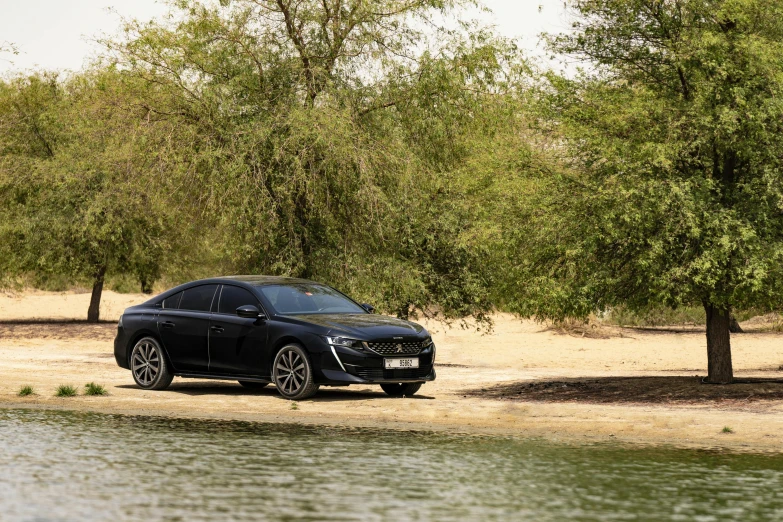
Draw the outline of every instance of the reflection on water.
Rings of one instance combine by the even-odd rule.
[[[599,446],[562,446],[544,442],[474,437],[229,422],[202,421],[0,409],[0,520],[387,520],[783,520],[783,458],[775,456],[729,455],[695,451]]]

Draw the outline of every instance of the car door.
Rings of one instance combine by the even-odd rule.
[[[269,377],[265,374],[269,365],[263,363],[269,358],[266,343],[267,331],[266,320],[243,318],[236,315],[236,308],[245,305],[253,305],[262,309],[258,299],[247,289],[235,285],[223,284],[218,299],[218,305],[211,319],[209,341],[210,373],[224,375],[256,376]]]
[[[211,306],[219,285],[214,284],[191,287],[181,292],[176,308],[166,308],[166,299],[158,316],[158,329],[165,349],[175,370],[179,372],[207,372],[209,364],[208,336]]]

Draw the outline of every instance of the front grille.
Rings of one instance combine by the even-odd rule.
[[[393,369],[389,370],[381,368],[356,368],[355,371],[358,376],[368,380],[391,379],[411,379],[424,378],[432,372],[432,366],[415,369]]]
[[[371,350],[381,355],[415,355],[420,352],[422,347],[421,342],[369,342],[368,345]]]

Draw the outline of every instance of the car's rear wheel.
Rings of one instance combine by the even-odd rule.
[[[168,387],[173,379],[173,375],[169,369],[161,347],[158,341],[152,337],[144,337],[137,342],[132,350],[130,360],[130,364],[133,377],[137,385],[143,389],[156,390],[162,390]]]
[[[421,387],[423,383],[386,383],[380,385],[384,392],[393,397],[410,396],[414,395]]]
[[[237,382],[245,388],[253,390],[262,389],[266,387],[269,383],[262,382],[246,381],[241,380]]]
[[[314,381],[312,367],[308,355],[300,345],[291,344],[283,347],[276,355],[273,365],[273,380],[280,394],[290,400],[299,400],[311,397],[318,391],[319,387]]]

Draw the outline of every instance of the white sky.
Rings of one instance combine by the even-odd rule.
[[[120,16],[145,20],[162,16],[168,9],[162,0],[0,0],[0,44],[14,43],[19,51],[18,55],[0,54],[0,74],[11,71],[36,68],[77,70],[91,57],[100,51],[100,47],[94,41],[100,34],[115,34],[120,24]],[[483,0],[495,14],[486,21],[495,23],[501,33],[507,36],[520,38],[523,46],[532,55],[542,55],[538,35],[542,32],[560,32],[567,29],[563,0]]]

